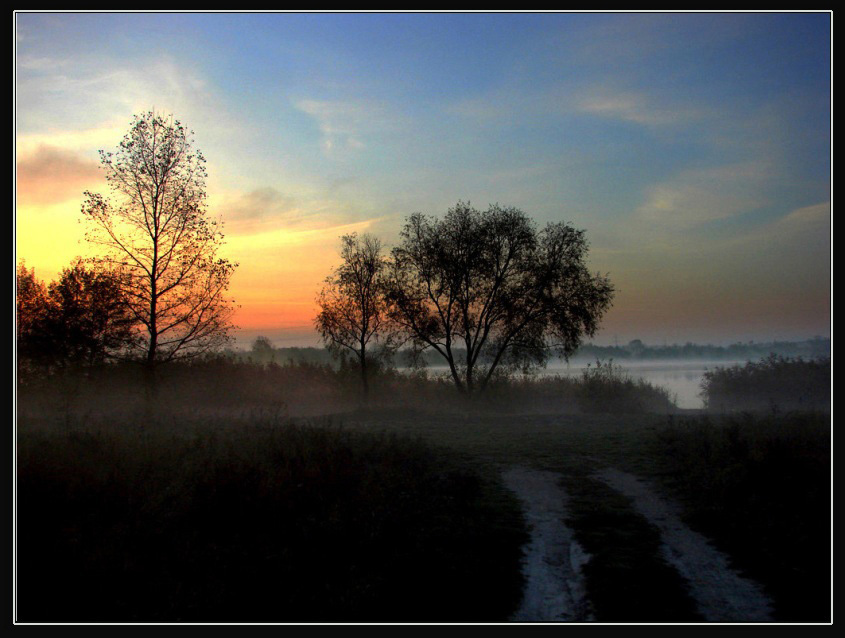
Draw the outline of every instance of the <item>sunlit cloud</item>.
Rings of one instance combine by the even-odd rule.
[[[303,218],[309,216],[300,209],[294,197],[284,194],[272,187],[265,186],[246,193],[231,194],[225,195],[215,207],[217,213],[221,214],[225,221],[228,230],[237,234],[248,234],[265,231],[269,227],[285,226],[301,222]]]
[[[16,137],[16,148],[18,160],[35,155],[43,148],[51,148],[63,152],[83,155],[92,160],[96,157],[96,151],[102,148],[106,149],[116,146],[126,132],[128,121],[107,120],[91,128],[67,129],[53,128],[43,132],[21,133]]]
[[[83,191],[87,189],[92,189],[103,182],[103,175],[97,163],[72,152],[50,146],[42,145],[32,154],[17,160],[17,194],[19,203],[49,204],[74,199],[81,200]]]
[[[229,114],[202,73],[166,54],[145,60],[142,65],[98,59],[80,59],[73,66],[51,63],[50,58],[24,59],[25,73],[17,75],[17,103],[29,106],[18,111],[18,152],[31,153],[39,146],[46,144],[71,150],[92,152],[97,149],[113,149],[122,140],[134,115],[151,110],[175,117],[197,132],[200,148],[205,149],[207,145],[236,148],[233,139],[243,140],[247,128],[246,123]]]

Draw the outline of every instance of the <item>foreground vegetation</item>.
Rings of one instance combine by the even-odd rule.
[[[577,378],[497,378],[487,399],[467,402],[446,382],[424,374],[404,375],[382,369],[373,387],[371,408],[360,408],[356,370],[309,364],[259,365],[222,358],[169,367],[152,407],[137,369],[118,366],[27,381],[19,387],[17,458],[18,618],[25,621],[505,621],[519,604],[521,581],[519,556],[526,534],[517,503],[497,480],[500,469],[518,464],[562,473],[570,498],[568,523],[591,558],[584,571],[596,621],[700,621],[683,579],[662,559],[658,533],[626,500],[594,478],[596,470],[613,466],[660,484],[683,505],[688,525],[712,538],[739,569],[766,586],[779,621],[824,622],[830,618],[830,416],[825,412],[770,410],[736,415],[679,413],[661,390],[632,380],[611,364],[598,364]]]
[[[830,613],[831,571],[831,480],[830,417],[823,413],[804,412],[800,413],[726,416],[716,419],[706,416],[682,419],[658,431],[656,452],[663,468],[663,480],[684,503],[688,523],[718,543],[734,560],[736,566],[764,584],[775,602],[778,619],[799,622],[827,620]]]
[[[519,548],[524,536],[517,503],[487,479],[461,465],[454,456],[406,438],[374,434],[352,434],[329,424],[307,427],[260,418],[248,423],[144,423],[142,428],[124,423],[59,432],[21,428],[18,444],[18,615],[23,621],[192,621],[255,622],[302,621],[437,621],[506,620],[520,597]]]
[[[706,407],[711,410],[730,411],[822,410],[829,406],[831,382],[831,358],[820,357],[806,361],[800,357],[792,358],[772,354],[763,359],[729,367],[718,367],[705,373],[702,385],[702,394]]]
[[[831,612],[831,463],[829,414],[823,413],[795,413],[697,416],[594,414],[443,414],[394,412],[346,417],[347,427],[394,432],[419,437],[495,465],[521,464],[562,473],[570,498],[568,523],[591,558],[584,570],[596,620],[612,622],[701,621],[685,592],[685,584],[662,557],[654,528],[627,501],[594,478],[592,473],[605,467],[615,467],[652,481],[681,504],[688,525],[713,540],[730,558],[734,567],[762,584],[774,603],[774,619],[783,622],[827,622]]]

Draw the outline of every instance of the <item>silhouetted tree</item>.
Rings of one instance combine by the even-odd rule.
[[[492,206],[483,213],[461,201],[440,220],[416,212],[408,218],[401,234],[402,244],[395,248],[388,293],[391,317],[413,341],[418,350],[433,349],[446,360],[456,387],[468,395],[485,388],[498,368],[527,370],[546,361],[552,348],[567,358],[578,346],[583,335],[593,335],[602,316],[611,304],[614,289],[606,277],[590,274],[585,263],[588,246],[583,232],[563,223],[550,223],[540,232],[521,209]]]
[[[114,359],[130,350],[137,338],[134,323],[117,276],[108,271],[88,267],[78,259],[61,273],[59,279],[46,286],[36,278],[33,271],[28,271],[22,261],[18,266],[17,307],[17,336],[19,369],[31,373],[37,369],[44,373],[59,369],[93,367]]]
[[[95,366],[126,355],[138,341],[137,332],[134,328],[134,319],[130,310],[118,275],[105,270],[87,267],[81,260],[77,260],[68,268],[64,269],[59,279],[48,286],[48,302],[50,306],[47,328],[55,355],[65,365]]]
[[[250,356],[253,361],[260,364],[264,364],[272,362],[275,360],[275,351],[269,339],[264,336],[258,336],[252,343]]]
[[[18,376],[24,377],[33,372],[36,367],[44,365],[47,351],[47,342],[43,333],[43,322],[48,315],[47,292],[45,284],[36,277],[33,269],[27,269],[25,261],[21,260],[18,264],[16,272],[16,353]]]
[[[136,118],[115,153],[100,151],[101,164],[112,193],[112,200],[88,191],[81,211],[90,223],[88,240],[103,249],[100,262],[117,271],[133,318],[141,327],[141,336],[136,345],[136,353],[146,364],[151,374],[159,363],[201,354],[217,348],[227,342],[233,308],[225,293],[236,265],[216,256],[224,238],[217,221],[210,219],[206,209],[206,162],[201,152],[193,148],[193,135],[178,121],[148,112]]]
[[[382,357],[389,353],[393,345],[391,332],[388,328],[384,294],[387,262],[382,253],[381,243],[378,239],[366,234],[360,237],[353,233],[342,237],[341,255],[342,263],[327,279],[317,299],[320,309],[315,324],[326,346],[333,355],[342,359],[347,355],[352,357],[360,370],[363,400],[368,401],[370,368]]]

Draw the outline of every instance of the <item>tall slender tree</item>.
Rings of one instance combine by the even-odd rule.
[[[391,332],[388,328],[384,294],[387,260],[382,254],[381,241],[370,235],[358,236],[354,233],[342,237],[341,257],[343,262],[326,280],[317,300],[320,311],[314,322],[327,348],[337,357],[351,356],[359,367],[363,401],[368,402],[370,386],[371,367],[390,351],[393,345]]]
[[[159,364],[179,358],[194,356],[218,347],[227,341],[233,305],[227,297],[227,289],[236,265],[217,255],[224,239],[219,222],[209,216],[206,206],[206,160],[200,151],[194,148],[193,133],[173,118],[148,112],[136,117],[115,152],[100,151],[101,164],[111,191],[109,198],[87,191],[82,213],[89,222],[87,239],[102,250],[99,260],[119,273],[130,311],[139,328],[136,353],[152,374]]]

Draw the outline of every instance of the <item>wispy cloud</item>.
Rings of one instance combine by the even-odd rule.
[[[754,255],[759,259],[771,259],[773,263],[772,269],[799,271],[824,272],[828,270],[831,245],[831,209],[830,202],[823,202],[793,210],[769,222],[750,229],[735,236],[726,238],[713,247],[727,254],[747,254]]]
[[[368,146],[370,137],[382,131],[395,128],[396,120],[383,105],[364,100],[330,100],[302,99],[295,102],[294,106],[311,117],[317,122],[322,136],[321,143],[324,150],[328,154],[359,150]]]
[[[766,188],[771,176],[769,165],[762,161],[752,161],[745,163],[684,171],[671,179],[653,186],[647,190],[645,200],[635,211],[636,218],[649,223],[657,229],[680,232],[685,232],[712,221],[729,218],[755,211],[769,203],[769,196]]]
[[[696,106],[672,103],[664,96],[658,97],[649,95],[642,91],[627,91],[601,87],[584,90],[575,100],[575,106],[579,112],[609,119],[616,119],[649,127],[672,126],[689,123],[702,118],[704,114],[701,106]]]
[[[831,218],[831,207],[830,202],[824,202],[794,210],[776,221],[775,226],[780,229],[789,230],[799,228],[816,228],[820,227],[829,229]]]
[[[335,239],[334,232],[348,225],[354,229],[362,225],[373,230],[373,226],[382,224],[389,216],[364,209],[342,196],[332,197],[326,193],[317,194],[304,191],[293,194],[283,192],[271,186],[263,186],[247,192],[234,190],[215,194],[209,203],[213,213],[220,216],[224,221],[227,235],[261,243],[273,237],[281,238],[288,243],[292,237],[328,237]]]
[[[274,188],[266,186],[240,195],[235,199],[224,205],[226,218],[235,221],[248,223],[267,219],[278,220],[295,217],[298,209],[294,198],[281,192]]]
[[[123,61],[79,58],[71,66],[46,58],[22,57],[19,61],[20,68],[16,80],[16,98],[18,105],[27,105],[17,111],[17,142],[19,150],[30,152],[44,144],[80,151],[90,151],[102,148],[115,148],[127,131],[133,115],[150,110],[171,114],[201,135],[203,151],[208,141],[221,145],[235,146],[232,139],[242,139],[247,124],[229,112],[213,87],[209,85],[202,73],[191,65],[167,55],[146,59],[143,64],[129,64]]]
[[[462,99],[445,107],[448,113],[462,117],[477,124],[500,124],[504,121],[511,123],[522,119],[539,116],[548,117],[591,116],[608,120],[616,120],[652,128],[671,127],[703,121],[709,113],[701,104],[693,104],[647,89],[621,89],[611,85],[569,86],[561,84],[527,91],[517,91],[507,88],[499,88],[485,95]]]

